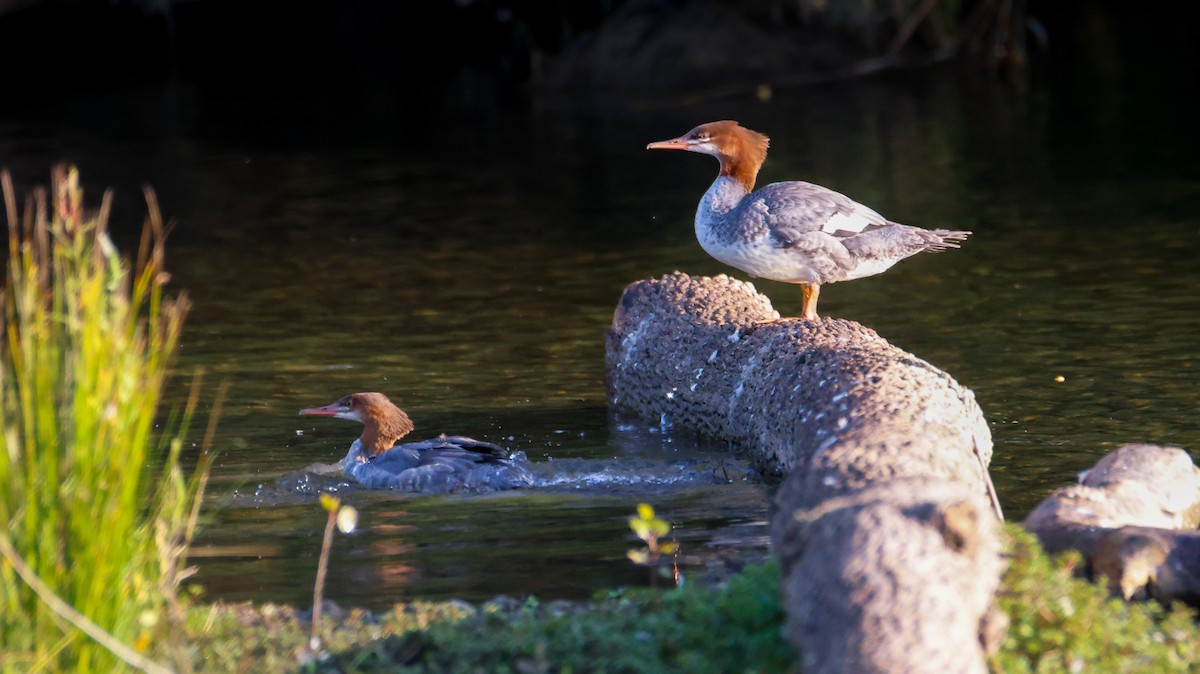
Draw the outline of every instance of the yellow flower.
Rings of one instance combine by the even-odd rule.
[[[319,497],[320,504],[326,511],[331,513],[337,511],[340,506],[340,499],[326,492],[322,492]]]

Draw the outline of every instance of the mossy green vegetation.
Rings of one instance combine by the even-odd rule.
[[[286,607],[218,606],[195,610],[189,623],[192,644],[198,651],[197,669],[212,672],[248,672],[296,670],[304,672],[488,672],[497,674],[535,672],[652,672],[679,671],[713,673],[787,671],[796,655],[779,634],[783,611],[779,601],[777,563],[749,566],[718,589],[691,585],[661,592],[643,588],[610,592],[590,602],[546,602],[501,598],[478,606],[459,602],[405,604],[379,616],[360,611],[326,616],[324,653],[299,665],[297,654],[305,654],[308,639],[307,616]]]
[[[96,211],[85,210],[78,174],[72,167],[58,167],[50,191],[35,191],[21,215],[10,178],[0,174],[9,228],[8,262],[0,321],[0,557],[0,672],[113,672],[130,663],[145,671],[163,671],[139,653],[170,637],[172,626],[184,618],[177,592],[198,511],[208,461],[189,479],[181,470],[182,435],[196,400],[164,422],[158,406],[174,361],[188,303],[186,297],[167,297],[163,264],[164,227],[151,192],[147,191],[150,212],[135,265],[120,257],[106,232],[110,194]]]
[[[308,616],[286,606],[214,605],[192,611],[187,636],[199,670],[213,672],[296,671],[300,672],[389,673],[661,672],[666,671],[745,673],[791,672],[798,655],[781,635],[785,615],[779,597],[779,566],[773,558],[763,564],[749,566],[717,587],[694,583],[662,591],[643,588],[614,591],[583,603],[501,599],[479,605],[456,602],[403,604],[381,615],[363,611],[331,612],[323,619],[324,650],[318,654],[308,653]],[[990,663],[994,672],[1188,672],[1200,669],[1200,632],[1194,611],[1181,606],[1166,608],[1153,603],[1129,604],[1110,596],[1105,586],[1077,577],[1078,555],[1048,556],[1031,535],[1013,524],[1004,531],[1010,560],[998,604],[1011,623],[1008,635]]]
[[[1200,632],[1195,611],[1178,604],[1168,608],[1155,602],[1128,603],[1109,593],[1103,581],[1095,583],[1076,577],[1083,559],[1075,551],[1054,557],[1047,556],[1033,535],[1011,524],[1005,529],[1011,564],[1005,576],[998,604],[1011,620],[1006,638],[992,669],[1007,674],[1065,672],[1151,672],[1160,673],[1200,671]]]

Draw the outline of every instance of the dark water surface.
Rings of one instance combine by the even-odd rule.
[[[717,170],[711,157],[644,151],[644,143],[680,134],[700,122],[733,117],[774,137],[761,181],[805,179],[838,189],[903,223],[974,230],[961,250],[909,259],[883,275],[825,288],[822,314],[860,321],[972,387],[994,430],[994,478],[1009,518],[1019,518],[1049,492],[1122,442],[1147,441],[1200,449],[1200,169],[1194,125],[1183,111],[1104,93],[1133,84],[1120,76],[1100,88],[1093,72],[1018,95],[935,72],[779,93],[768,105],[730,99],[683,109],[591,114],[491,112],[414,121],[308,114],[304,105],[220,105],[179,90],[81,103],[48,120],[0,121],[0,160],[25,188],[46,180],[51,162],[75,160],[95,196],[107,185],[117,189],[117,222],[140,223],[140,184],[156,187],[165,213],[178,221],[167,250],[175,288],[187,290],[194,304],[182,344],[181,374],[202,367],[209,401],[218,382],[229,383],[206,526],[197,547],[198,581],[215,598],[309,603],[324,516],[316,504],[277,491],[275,479],[311,464],[336,462],[360,429],[350,422],[297,417],[297,411],[356,391],[383,390],[413,416],[416,440],[446,431],[497,441],[526,452],[543,476],[567,476],[538,490],[477,496],[346,495],[362,510],[361,530],[336,541],[327,596],[342,603],[378,607],[419,597],[480,599],[500,594],[574,598],[646,578],[624,558],[632,540],[625,521],[639,501],[651,502],[677,528],[686,573],[696,576],[764,553],[769,492],[714,448],[645,420],[612,419],[605,402],[602,337],[626,283],[674,271],[744,276],[706,257],[692,235],[693,208]],[[758,282],[784,315],[800,310],[797,287]],[[171,400],[185,397],[188,377],[179,376]],[[118,233],[128,248],[134,226]]]

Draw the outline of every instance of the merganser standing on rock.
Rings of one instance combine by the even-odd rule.
[[[937,252],[955,247],[971,234],[967,231],[929,230],[895,223],[839,193],[809,182],[792,181],[769,184],[754,192],[755,181],[767,154],[769,138],[729,120],[702,124],[678,138],[648,144],[646,149],[673,149],[714,155],[720,162],[719,176],[700,201],[695,220],[696,235],[703,249],[716,259],[756,277],[801,285],[803,295],[802,318],[817,319],[816,307],[821,285],[879,274],[899,261],[922,251]]]
[[[353,393],[329,405],[301,410],[299,415],[333,417],[361,422],[365,426],[362,435],[354,441],[342,463],[343,472],[370,488],[399,488],[403,490],[438,493],[508,489],[533,485],[534,477],[518,457],[499,445],[462,436],[441,435],[433,439],[399,445],[394,444],[414,428],[410,418],[381,392]]]

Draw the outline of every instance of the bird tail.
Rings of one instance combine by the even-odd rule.
[[[926,250],[930,252],[939,252],[950,249],[960,247],[959,243],[972,234],[970,231],[955,231],[940,229],[926,232],[932,235],[926,246]]]

